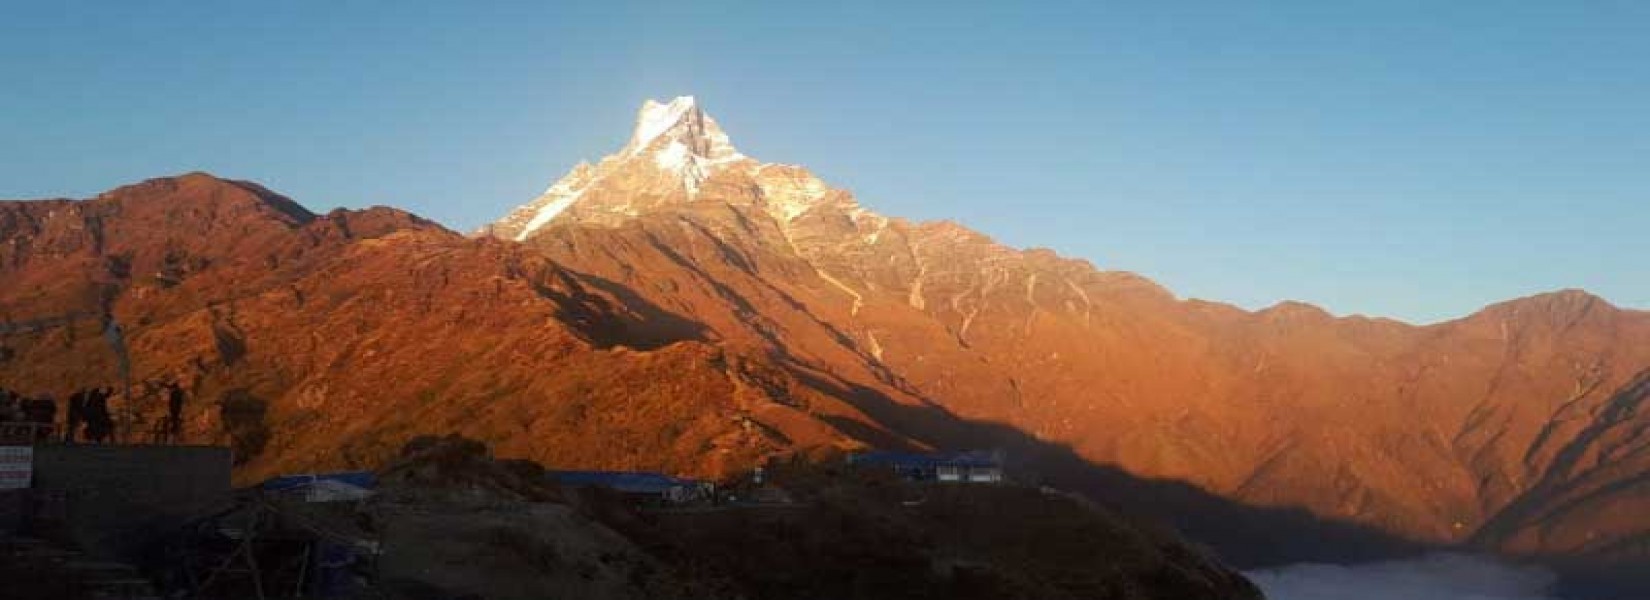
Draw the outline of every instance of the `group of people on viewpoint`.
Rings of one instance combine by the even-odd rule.
[[[110,386],[78,390],[69,396],[61,431],[61,441],[68,443],[88,442],[98,444],[115,442],[116,420],[110,409],[110,400],[117,393]],[[58,403],[50,394],[31,397],[0,387],[0,423],[31,424],[38,426],[36,430],[46,432],[36,436],[55,437],[50,432],[57,423]],[[182,411],[185,399],[184,389],[177,381],[149,384],[151,390],[166,401],[167,411],[165,420],[157,424],[152,433],[155,442],[178,440],[182,429]],[[37,443],[46,439],[34,439]]]
[[[114,389],[107,387],[78,391],[70,395],[68,402],[64,435],[64,440],[71,443],[79,441],[85,441],[93,443],[105,443],[111,440],[115,427],[115,422],[109,410],[108,400],[114,395]]]

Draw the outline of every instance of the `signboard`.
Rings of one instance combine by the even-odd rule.
[[[26,489],[30,487],[32,475],[33,448],[29,446],[0,446],[0,490]]]

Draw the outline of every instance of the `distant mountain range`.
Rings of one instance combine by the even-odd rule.
[[[294,470],[374,464],[416,434],[457,432],[493,442],[500,453],[578,468],[644,468],[707,476],[730,474],[777,455],[827,456],[865,448],[1001,448],[1021,475],[1163,515],[1197,534],[1240,541],[1260,560],[1275,516],[1398,543],[1472,544],[1513,553],[1650,563],[1650,313],[1620,308],[1582,291],[1566,290],[1496,304],[1459,320],[1425,326],[1361,317],[1337,318],[1309,304],[1285,303],[1258,312],[1179,298],[1146,278],[1039,250],[1012,249],[954,222],[910,222],[877,214],[800,167],[744,157],[691,97],[644,105],[629,144],[593,165],[581,164],[534,200],[470,237],[388,207],[317,215],[261,186],[196,174],[146,181],[88,199],[0,203],[0,320],[25,320],[110,306],[123,325],[139,378],[179,377],[194,394],[186,419],[190,439],[235,444],[243,480]],[[61,394],[112,377],[112,361],[89,325],[0,338],[0,387]]]

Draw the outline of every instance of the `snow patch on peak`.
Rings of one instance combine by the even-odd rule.
[[[654,156],[655,164],[664,169],[674,171],[682,171],[691,161],[690,151],[685,144],[673,141]]]
[[[832,191],[824,182],[804,169],[788,165],[765,164],[758,168],[756,176],[769,213],[782,223],[789,223],[818,205]]]
[[[663,104],[649,99],[639,111],[635,130],[631,140],[621,152],[622,157],[634,157],[659,149],[660,139],[685,145],[689,154],[699,158],[700,163],[707,166],[721,165],[745,159],[733,146],[729,138],[719,127],[714,119],[704,113],[692,96],[682,96]]]
[[[654,100],[650,99],[645,102],[638,115],[636,127],[628,149],[631,155],[645,150],[656,139],[684,120],[690,112],[698,110],[694,96],[679,96],[667,103],[662,104]]]
[[[570,194],[553,198],[550,202],[539,208],[521,231],[513,239],[518,242],[526,240],[531,234],[540,229],[573,204],[582,194],[582,189]]]
[[[673,140],[653,156],[656,166],[664,170],[676,173],[680,178],[684,187],[690,196],[697,195],[700,186],[709,176],[710,167],[715,164],[695,154],[684,144],[678,141]]]
[[[586,162],[581,162],[566,176],[551,186],[538,198],[524,208],[531,207],[532,215],[514,237],[514,241],[524,241],[532,234],[546,225],[576,202],[590,186],[601,178],[593,167]]]
[[[564,190],[574,187],[580,187],[594,176],[594,167],[587,161],[580,161],[567,175],[547,188],[540,196],[555,194],[559,190]]]

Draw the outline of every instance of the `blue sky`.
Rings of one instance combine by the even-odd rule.
[[[0,14],[0,198],[81,197],[142,178],[198,170],[261,182],[316,209],[390,203],[466,231],[530,199],[581,158],[596,158],[623,145],[641,100],[693,93],[746,153],[765,160],[804,164],[884,214],[921,219],[953,218],[1016,246],[1040,246],[1152,277],[1180,294],[1259,308],[1285,298],[1314,302],[1338,314],[1362,313],[1425,322],[1460,316],[1490,302],[1565,287],[1584,287],[1623,306],[1650,307],[1650,2],[1366,1],[974,3],[676,2],[663,3],[169,2],[4,3]]]

